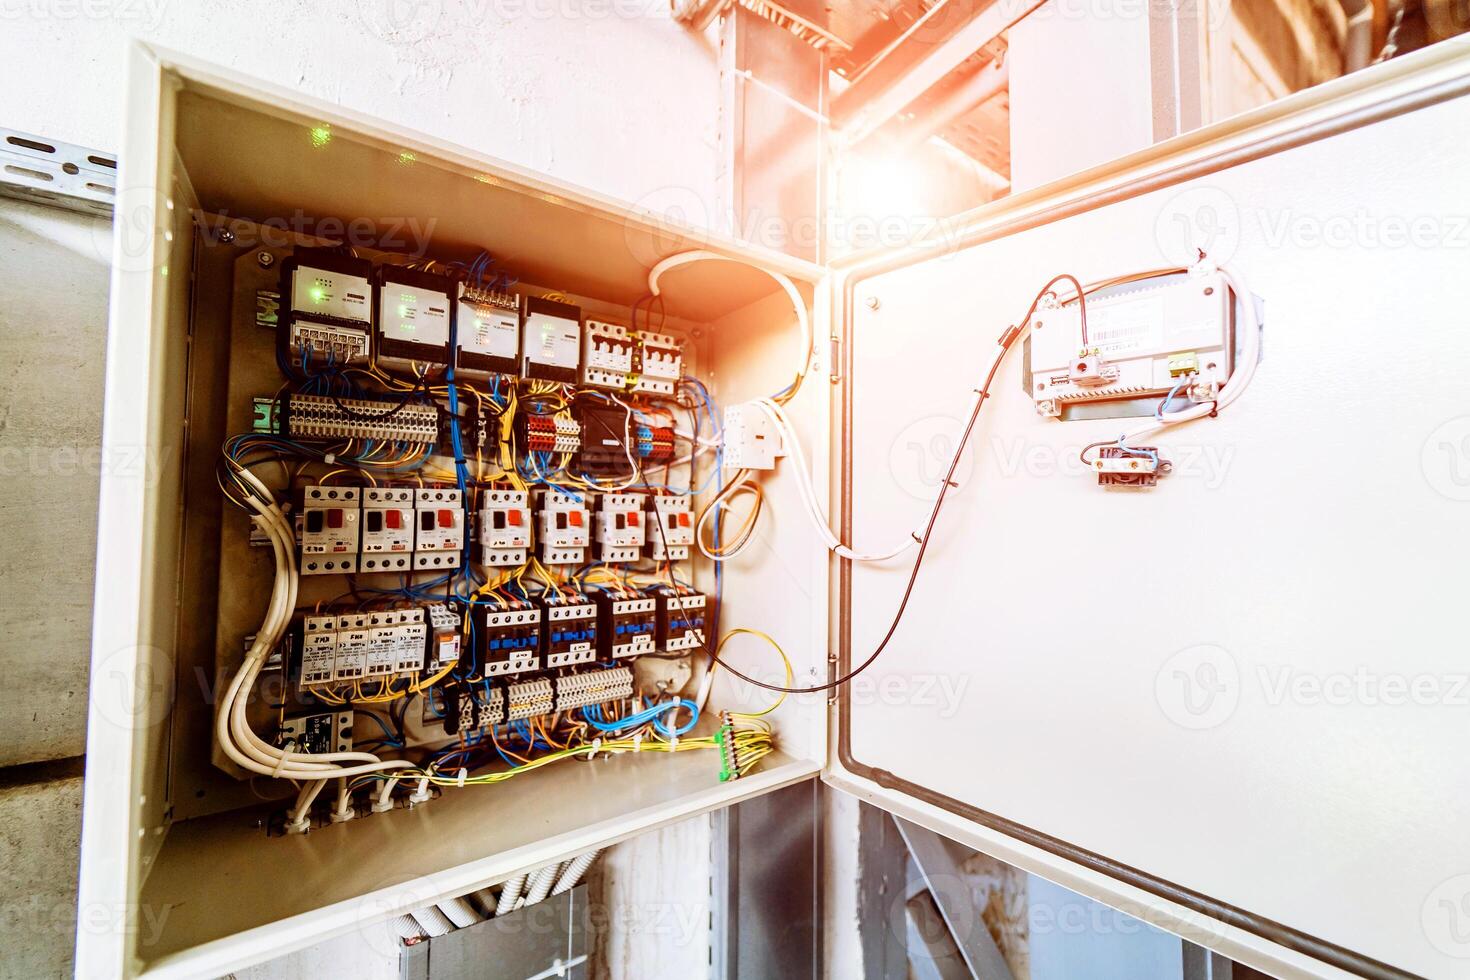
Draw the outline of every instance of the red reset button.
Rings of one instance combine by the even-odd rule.
[[[454,523],[454,511],[449,509],[442,509],[437,512],[438,521],[438,525],[443,528],[453,527]]]

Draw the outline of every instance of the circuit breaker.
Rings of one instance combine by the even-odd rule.
[[[531,512],[528,506],[528,495],[525,491],[492,490],[482,493],[478,522],[481,564],[494,567],[515,567],[525,564],[530,544],[531,530]]]
[[[645,540],[646,521],[642,506],[646,495],[634,493],[604,493],[599,496],[595,520],[596,526],[597,560],[609,564],[636,561],[641,554]]]
[[[552,490],[537,490],[536,495],[538,523],[537,531],[540,561],[549,565],[581,564],[585,561],[590,539],[590,524],[589,513],[583,500],[570,494]]]
[[[689,559],[695,532],[691,500],[688,495],[654,495],[649,499],[648,526],[646,532],[649,556],[654,562],[681,561]]]
[[[354,487],[312,486],[303,491],[300,572],[305,575],[351,573],[356,571],[360,537],[360,489]]]
[[[412,570],[415,536],[415,506],[413,489],[368,487],[362,490],[360,571],[365,572],[406,572]]]
[[[368,658],[371,642],[369,617],[365,614],[356,613],[338,616],[336,621],[337,631],[337,646],[333,678],[333,682],[349,682],[359,680],[367,676]]]
[[[299,643],[300,650],[299,683],[302,689],[331,683],[335,678],[338,639],[338,620],[335,615],[307,616],[303,619]]]
[[[416,526],[414,564],[415,569],[451,569],[459,566],[465,531],[461,492],[456,489],[424,489],[415,490]]]
[[[636,392],[672,396],[677,382],[683,372],[683,347],[673,336],[659,333],[642,332],[638,334],[634,370],[637,376],[632,390]]]
[[[583,324],[583,349],[581,380],[584,385],[620,390],[626,389],[633,367],[633,341],[627,328],[620,325],[589,319]]]

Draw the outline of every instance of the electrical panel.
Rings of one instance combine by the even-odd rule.
[[[643,511],[645,495],[633,493],[603,493],[598,498],[598,507],[595,515],[597,551],[597,561],[609,564],[631,562],[638,559],[643,549],[646,527]]]
[[[522,335],[522,377],[550,381],[577,382],[581,350],[580,309],[574,305],[536,297],[525,297]]]
[[[412,372],[431,366],[441,367],[450,363],[450,338],[453,296],[457,285],[447,277],[423,271],[385,264],[379,267],[379,278],[377,290],[376,359],[382,365]]]
[[[598,591],[594,596],[599,612],[598,627],[600,651],[603,659],[612,660],[654,652],[657,626],[657,599],[631,590]]]
[[[416,524],[414,563],[416,569],[449,569],[458,567],[465,540],[464,516],[461,493],[456,489],[426,489],[415,490]]]
[[[533,602],[524,599],[490,600],[473,607],[471,614],[477,661],[485,676],[501,676],[529,672],[539,668],[542,610]]]
[[[360,490],[354,487],[314,486],[306,489],[303,494],[301,529],[300,533],[301,553],[300,572],[306,575],[350,573],[356,571],[360,537]]]
[[[360,571],[365,572],[406,572],[412,570],[415,545],[415,509],[414,490],[407,488],[389,488],[370,487],[362,489],[361,537],[361,552]]]
[[[284,315],[278,318],[277,343],[280,356],[289,363],[313,365],[366,363],[370,358],[372,323],[372,263],[333,250],[301,248],[283,263],[281,292],[286,299]]]
[[[1176,389],[1182,402],[1212,402],[1232,370],[1231,292],[1220,273],[1183,275],[1154,284],[1123,287],[1118,293],[1089,295],[1086,302],[1086,332],[1079,303],[1037,311],[1031,327],[1029,388],[1038,414],[1057,417],[1070,405],[1097,401],[1162,396]]]
[[[620,325],[589,319],[583,325],[583,352],[581,374],[582,383],[589,386],[621,390],[627,388],[629,376],[633,373],[634,347],[628,328]]]
[[[482,494],[478,523],[481,564],[493,567],[519,567],[527,561],[531,533],[531,512],[528,505],[528,495],[525,491],[491,490]]]
[[[650,506],[646,535],[650,558],[656,562],[683,561],[689,558],[695,532],[691,498],[685,495],[655,495],[649,498]]]
[[[636,378],[632,391],[667,396],[672,396],[677,382],[683,372],[683,347],[673,336],[658,333],[640,332],[637,338],[634,368]]]
[[[459,284],[456,329],[458,349],[457,372],[473,379],[485,379],[494,374],[517,375],[520,368],[521,318],[518,298],[511,294]]]
[[[586,554],[590,541],[590,517],[583,500],[570,494],[552,490],[537,490],[536,495],[538,522],[537,533],[540,560],[547,565],[582,564],[586,559]]]
[[[597,607],[593,600],[582,594],[553,594],[540,598],[543,628],[543,665],[548,668],[566,667],[595,661],[597,656]]]

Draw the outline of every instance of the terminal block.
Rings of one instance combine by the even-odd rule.
[[[580,379],[584,385],[620,390],[626,389],[633,367],[633,342],[627,327],[590,319],[583,324],[583,353]]]
[[[642,423],[635,423],[634,446],[637,457],[647,464],[656,465],[666,464],[672,460],[675,452],[674,429],[668,426],[652,426]]]
[[[550,490],[537,490],[536,495],[538,514],[538,535],[540,560],[547,565],[583,564],[590,540],[590,526],[589,513],[583,501],[569,494]]]
[[[357,570],[360,535],[360,487],[313,486],[304,489],[301,516],[301,552],[300,573],[305,575],[351,573]]]
[[[599,649],[603,659],[614,660],[654,652],[657,621],[657,598],[637,592],[620,590],[599,592],[594,595],[598,608],[598,637]]]
[[[671,495],[651,496],[646,535],[650,558],[657,562],[688,560],[695,533],[691,499],[688,495]]]
[[[1098,486],[1114,488],[1144,488],[1156,486],[1159,475],[1168,471],[1169,463],[1161,459],[1157,447],[1147,446],[1102,446],[1093,466],[1098,478]]]
[[[424,608],[428,629],[428,642],[425,667],[427,671],[438,672],[458,662],[460,658],[462,637],[460,617],[445,604],[433,604]]]
[[[597,656],[597,607],[593,600],[581,594],[565,595],[548,594],[537,601],[541,608],[543,637],[542,646],[544,666],[548,668],[564,667],[595,661]]]
[[[372,266],[369,261],[326,249],[298,248],[282,265],[281,295],[285,297],[284,314],[277,319],[277,346],[282,360],[296,365],[365,363],[370,359],[372,322]]]
[[[532,602],[512,599],[495,601],[471,607],[477,658],[485,676],[503,676],[538,670],[542,615],[540,608]]]
[[[531,514],[528,504],[528,495],[525,491],[491,490],[482,494],[478,522],[481,564],[493,567],[515,567],[526,564],[531,534]]]
[[[636,392],[672,397],[677,382],[683,372],[683,347],[673,336],[649,332],[638,333],[634,362],[635,381],[632,390]]]
[[[392,400],[349,398],[288,393],[281,396],[277,428],[291,438],[309,441],[357,439],[389,443],[432,444],[438,439],[439,425],[438,408],[427,402],[405,402]]]
[[[416,527],[414,569],[450,569],[459,567],[465,532],[461,492],[456,489],[415,489]]]
[[[415,506],[414,491],[409,488],[385,488],[369,487],[362,490],[362,519],[360,571],[365,572],[409,572],[413,567]]]
[[[556,710],[562,712],[586,706],[624,699],[632,696],[634,684],[632,669],[626,666],[566,674],[558,677],[556,683]]]
[[[404,370],[414,370],[421,365],[446,366],[450,360],[450,337],[453,295],[457,284],[450,278],[433,273],[386,264],[379,267],[378,274],[376,327],[375,331],[376,359],[379,363]]]
[[[536,297],[526,297],[524,301],[521,354],[521,376],[527,378],[572,383],[577,382],[581,351],[581,311],[574,305]]]
[[[597,560],[608,564],[634,562],[640,557],[645,540],[645,524],[643,510],[644,495],[632,493],[604,493],[599,496],[596,523]]]
[[[520,417],[522,447],[525,452],[533,452],[559,454],[569,454],[577,452],[582,444],[582,430],[580,425],[573,417],[562,415],[540,415],[527,413]]]
[[[512,294],[469,287],[461,284],[459,288],[456,329],[458,348],[457,372],[483,381],[493,374],[517,375],[519,370],[521,323],[518,297]]]
[[[509,684],[505,687],[505,721],[516,721],[550,713],[556,709],[556,692],[553,680],[547,677],[540,677]]]

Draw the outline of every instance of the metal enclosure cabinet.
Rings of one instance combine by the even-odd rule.
[[[1451,240],[1456,216],[1470,215],[1470,58],[1441,44],[967,216],[954,236],[898,253],[860,255],[829,271],[653,221],[602,198],[147,48],[134,49],[118,218],[104,445],[149,459],[149,472],[109,471],[103,482],[81,907],[170,910],[160,940],[145,947],[135,930],[79,931],[80,975],[215,975],[353,926],[822,772],[829,784],[1277,976],[1464,974],[1470,939],[1453,915],[1470,893],[1460,715],[1450,703],[1308,703],[1292,676],[1463,677],[1454,643],[1469,491],[1453,453],[1470,442],[1464,407],[1470,335],[1458,321],[1470,290]],[[702,764],[623,759],[345,827],[348,833],[269,841],[228,809],[174,822],[200,708],[186,709],[181,676],[201,650],[186,572],[205,556],[191,535],[201,504],[188,459],[223,422],[190,384],[209,367],[208,317],[192,316],[186,268],[204,269],[189,211],[441,214],[441,240],[496,244],[532,280],[610,304],[629,304],[657,259],[696,246],[781,269],[811,289],[820,360],[792,413],[850,542],[922,525],[939,468],[996,338],[1056,271],[1097,279],[1163,264],[1175,215],[1195,219],[1207,205],[1235,228],[1219,245],[1264,304],[1265,357],[1248,393],[1232,409],[1159,438],[1195,457],[1148,494],[1106,494],[1067,462],[1080,446],[1115,433],[1117,419],[1041,419],[1021,386],[1022,352],[1004,363],[901,629],[863,682],[832,701],[792,698],[775,718],[782,752],[752,778],[719,785]],[[794,519],[726,574],[727,615],[788,637],[802,685],[861,661],[885,629],[908,567],[831,564],[817,536]],[[694,267],[667,285],[671,317],[692,333],[728,404],[780,384],[793,345],[789,306],[761,275],[732,262]],[[1311,245],[1299,229],[1357,209],[1384,220],[1439,215],[1437,249]],[[1201,718],[1170,686],[1204,662],[1224,671],[1222,709]],[[795,481],[779,467],[767,488],[773,513],[800,507]],[[720,678],[711,703],[749,704],[754,694]],[[316,157],[304,131],[329,124],[334,157]]]

